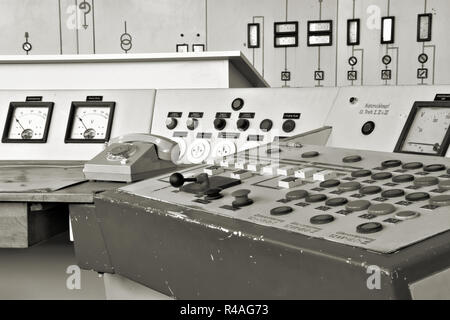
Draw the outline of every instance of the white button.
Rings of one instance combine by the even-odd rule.
[[[262,164],[258,162],[250,162],[247,166],[247,170],[248,170],[255,172],[259,172],[261,170]]]
[[[263,167],[263,173],[266,174],[275,175],[279,166],[278,164],[273,164]]]
[[[295,172],[295,177],[303,179],[307,179],[313,177],[314,173],[315,173],[319,170],[315,168],[303,168],[305,169],[301,169]]]
[[[298,186],[302,184],[302,180],[297,178],[292,177],[288,177],[288,178],[283,179],[278,182],[279,187],[287,189],[293,188]]]
[[[204,169],[204,173],[205,173],[212,176],[212,175],[216,175],[220,174],[224,172],[224,169],[222,167],[216,166],[211,166]]]
[[[331,170],[325,170],[315,173],[313,176],[313,180],[319,181],[323,181],[336,178],[337,176],[336,172]]]
[[[294,173],[298,167],[292,166],[285,166],[277,169],[277,174],[280,175],[288,176],[294,174]]]
[[[235,168],[238,169],[247,169],[247,167],[248,161],[242,160],[238,160],[235,164]]]
[[[239,170],[231,173],[231,178],[238,179],[242,180],[245,179],[252,177],[252,173],[246,170]]]
[[[234,159],[228,159],[226,160],[222,160],[220,163],[221,166],[224,167],[229,168],[233,168],[234,166],[234,161],[235,163]]]

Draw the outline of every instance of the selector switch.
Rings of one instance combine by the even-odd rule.
[[[283,123],[282,127],[283,131],[287,133],[293,132],[296,126],[296,125],[295,121],[291,120],[287,120]]]
[[[197,128],[198,124],[198,120],[195,118],[188,118],[186,122],[186,125],[189,130],[195,130]]]
[[[251,191],[246,189],[235,190],[231,195],[236,199],[232,202],[232,206],[235,207],[242,207],[250,205],[253,203],[253,200],[248,198],[248,194],[249,195]]]
[[[167,129],[171,130],[175,129],[178,123],[178,120],[176,118],[170,117],[172,118],[167,118],[165,122]]]
[[[219,131],[223,130],[226,126],[226,120],[222,118],[216,118],[213,123],[214,124],[214,128]]]
[[[272,120],[268,119],[264,119],[260,124],[260,130],[264,132],[269,132],[272,128],[273,124]]]
[[[237,126],[238,130],[242,131],[246,131],[249,128],[250,124],[249,120],[245,119],[239,119],[237,122]]]

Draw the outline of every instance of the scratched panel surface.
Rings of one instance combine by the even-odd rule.
[[[120,189],[124,191],[140,196],[202,210],[208,213],[221,215],[266,226],[287,230],[292,232],[384,253],[390,253],[450,229],[449,207],[432,207],[427,199],[413,202],[406,201],[404,196],[389,199],[381,197],[380,193],[369,195],[363,195],[356,190],[344,191],[336,187],[324,188],[311,178],[303,179],[299,186],[287,190],[279,187],[278,182],[287,177],[278,175],[265,175],[263,171],[254,173],[249,177],[242,180],[242,184],[222,191],[223,198],[203,203],[191,193],[179,192],[168,184],[168,175],[146,180]],[[281,146],[282,152],[267,156],[266,150],[279,147],[274,144],[260,147],[258,153],[254,150],[248,155],[241,153],[237,158],[256,161],[262,164],[274,164],[298,168],[315,168],[319,170],[334,170],[341,184],[349,181],[356,182],[363,186],[379,186],[382,190],[401,189],[407,194],[415,192],[428,192],[432,197],[440,195],[449,195],[450,191],[439,191],[436,185],[417,188],[410,182],[392,184],[392,179],[373,181],[370,177],[352,178],[350,173],[363,168],[378,172],[390,172],[394,177],[406,173],[414,175],[416,179],[424,176],[437,178],[442,181],[450,179],[446,171],[427,173],[420,169],[402,171],[400,167],[379,169],[381,162],[395,158],[404,162],[423,161],[425,165],[440,163],[450,167],[450,159],[386,153],[314,146]],[[344,205],[333,207],[326,205],[324,201],[309,203],[303,199],[286,201],[286,193],[293,190],[305,190],[311,195],[323,194],[328,198],[344,197],[350,202],[357,200],[367,200],[373,205],[384,203],[391,204],[396,208],[394,212],[382,215],[368,215],[368,209],[354,211],[347,209]],[[248,197],[254,200],[252,205],[234,210],[230,209],[233,198],[230,193],[240,189],[247,189],[251,191]],[[356,226],[369,222],[381,223],[383,229],[379,232],[368,234],[357,233]],[[329,214],[335,219],[331,223],[319,225],[310,223],[310,218],[323,214]],[[403,221],[396,219],[396,214],[403,211],[414,211],[420,215],[416,218]],[[293,209],[292,213],[281,215],[271,215],[270,209],[286,205]],[[341,159],[354,154],[361,155],[363,160],[352,164],[343,163]],[[184,176],[193,176],[202,172],[205,166],[200,166],[182,171]],[[316,158],[299,160],[302,152],[317,151],[321,154]],[[229,176],[233,170],[227,169],[221,176]],[[172,214],[183,214],[183,209]]]
[[[86,180],[82,171],[83,165],[79,163],[68,164],[58,163],[51,163],[47,164],[30,162],[24,162],[19,164],[11,162],[0,162],[0,192],[24,192],[32,190],[38,192],[49,192],[58,190],[68,186],[76,184]]]

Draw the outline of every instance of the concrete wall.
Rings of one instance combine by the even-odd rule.
[[[242,50],[272,86],[325,86],[419,84],[450,84],[450,43],[447,38],[450,27],[450,1],[444,0],[226,0],[0,0],[0,54],[26,54],[22,47],[27,31],[32,48],[29,54],[55,54],[140,52],[174,52],[178,43],[205,44],[209,51]],[[333,46],[320,49],[306,46],[306,32],[307,20],[333,20]],[[299,46],[295,48],[273,48],[273,22],[292,20],[299,22]],[[417,14],[426,12],[433,14],[433,40],[424,44],[416,42]],[[389,46],[380,44],[380,17],[388,15],[396,16],[395,43]],[[354,17],[361,19],[361,44],[355,48],[346,45],[347,20]],[[251,22],[260,22],[262,30],[261,49],[247,49],[247,24]],[[423,67],[428,68],[429,77],[423,80],[417,79],[417,69],[422,68],[417,59],[421,52],[428,54],[429,60]],[[381,61],[385,54],[392,55],[392,62],[387,68],[392,70],[392,81],[381,80],[381,70],[386,68]],[[354,69],[358,72],[358,80],[352,82],[347,79],[347,73],[351,68],[347,61],[352,54],[359,59]],[[325,80],[319,82],[314,80],[314,72],[320,68],[325,74]],[[125,32],[125,21],[127,33],[131,36],[131,44],[121,43],[120,38]],[[284,69],[291,72],[291,81],[281,81],[281,73]]]

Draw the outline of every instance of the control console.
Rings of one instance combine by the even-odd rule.
[[[181,155],[180,163],[189,164],[198,164],[204,162],[214,163],[214,158],[226,156],[242,150],[250,149],[259,145],[292,136],[322,127],[339,89],[333,88],[313,89],[221,89],[199,90],[158,90],[156,97],[152,133],[170,138],[179,143]]]

